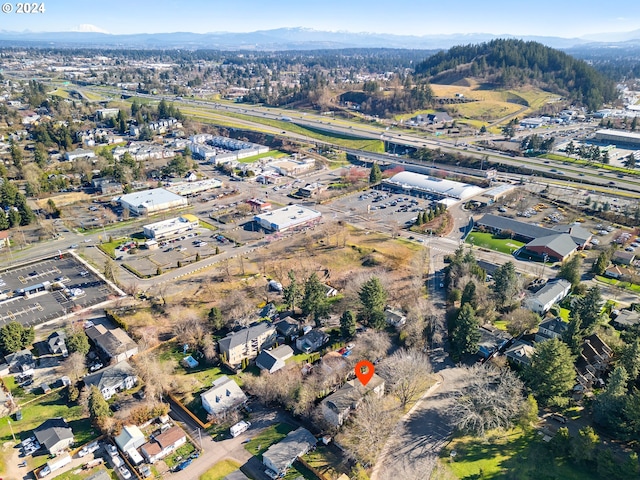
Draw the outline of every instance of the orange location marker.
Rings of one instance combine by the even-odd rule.
[[[371,379],[374,373],[375,367],[370,361],[366,360],[361,360],[356,364],[355,369],[355,376],[359,379],[363,386],[366,386]]]

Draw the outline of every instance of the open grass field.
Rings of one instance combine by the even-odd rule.
[[[492,233],[473,232],[467,237],[466,242],[475,246],[501,252],[501,253],[510,254],[514,251],[523,246],[523,242],[518,241],[511,239],[503,239],[495,237]]]
[[[210,469],[201,476],[200,475],[200,480],[223,480],[227,475],[236,470],[240,468],[240,463],[230,459],[226,459],[216,463],[211,469]]]
[[[596,279],[601,282],[637,293],[640,293],[640,285],[628,282],[615,279],[608,278],[603,276],[596,276]]]
[[[283,439],[289,433],[296,429],[292,426],[284,423],[279,423],[268,427],[259,434],[252,438],[249,442],[245,444],[245,449],[255,456],[261,457],[264,452],[272,445]]]
[[[239,160],[239,163],[252,163],[260,159],[267,157],[277,158],[281,158],[287,156],[287,154],[283,152],[276,150],[267,152]]]
[[[516,478],[522,480],[554,479],[571,480],[595,480],[600,478],[594,471],[552,458],[548,447],[534,431],[526,432],[519,429],[515,429],[507,432],[498,432],[491,434],[485,439],[481,439],[467,436],[456,438],[444,449],[441,455],[446,466],[460,479],[480,479],[503,480]],[[452,459],[449,453],[456,450],[456,456]]]

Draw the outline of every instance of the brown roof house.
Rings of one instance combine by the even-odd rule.
[[[124,361],[138,353],[138,346],[124,330],[119,328],[109,330],[102,325],[96,325],[84,330],[91,341],[102,354],[107,357],[110,363],[113,364]]]
[[[152,440],[144,444],[140,447],[140,451],[145,459],[149,463],[154,463],[168,455],[176,449],[186,443],[186,436],[184,431],[178,426],[174,426],[159,435],[158,435]]]
[[[584,339],[582,350],[575,364],[578,382],[586,389],[590,388],[602,375],[608,367],[612,359],[613,353],[612,349],[596,334],[592,334]]]
[[[357,379],[346,382],[339,390],[325,398],[321,403],[322,414],[327,422],[336,427],[341,426],[350,414],[352,410],[355,410],[364,397],[368,394],[372,393],[379,397],[383,397],[385,384],[383,379],[375,373],[365,387]]]

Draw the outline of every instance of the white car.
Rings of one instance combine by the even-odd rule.
[[[128,469],[128,468],[123,465],[119,469],[119,471],[124,479],[126,480],[131,478],[131,473]]]
[[[109,455],[113,457],[118,455],[118,449],[112,444],[107,444],[106,447],[106,449],[109,454]]]

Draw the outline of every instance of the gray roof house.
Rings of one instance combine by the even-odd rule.
[[[263,464],[269,469],[278,474],[285,473],[295,460],[304,455],[317,444],[316,439],[309,431],[302,427],[288,434],[284,439],[268,448],[263,455]]]
[[[568,328],[568,324],[559,318],[554,318],[545,321],[540,324],[538,328],[538,331],[535,335],[535,341],[540,342],[554,338],[561,338],[564,333]]]
[[[394,327],[399,328],[403,326],[406,322],[406,316],[402,310],[387,306],[384,311],[385,319],[388,324]]]
[[[379,397],[384,396],[385,382],[381,377],[375,373],[365,387],[359,380],[350,380],[334,393],[325,398],[321,403],[321,410],[324,418],[327,422],[336,427],[342,425],[352,411],[356,409],[364,396],[372,392]]]
[[[285,317],[285,318],[279,321],[274,325],[278,334],[288,337],[296,336],[299,331],[299,324],[293,318],[289,317]]]
[[[246,357],[251,359],[257,357],[260,351],[271,346],[274,342],[276,337],[276,330],[270,322],[261,322],[257,324],[232,333],[219,340],[218,344],[221,355],[225,355],[228,363],[232,365],[239,365]]]
[[[287,345],[283,345],[271,350],[263,350],[256,359],[256,364],[261,370],[266,370],[270,373],[274,373],[274,372],[284,368],[286,360],[292,357],[294,353],[292,348]]]
[[[628,328],[640,323],[640,312],[633,310],[621,310],[613,321],[614,326],[621,329]]]
[[[323,345],[329,341],[329,336],[325,333],[320,330],[315,329],[310,331],[305,335],[301,337],[296,340],[296,348],[300,351],[305,353],[309,353],[316,350],[320,349]]]
[[[563,279],[559,279],[553,283],[549,282],[540,290],[525,300],[525,307],[539,314],[544,314],[550,309],[553,304],[559,302],[567,296],[571,288],[571,284],[567,281]]]
[[[612,259],[612,262],[627,265],[631,265],[635,259],[636,255],[634,252],[630,252],[619,250],[614,252]]]
[[[213,382],[213,386],[208,390],[200,395],[203,408],[210,414],[219,417],[223,416],[231,410],[245,403],[248,400],[245,394],[235,381],[226,376],[222,376]]]
[[[478,343],[478,352],[482,357],[486,359],[503,347],[512,337],[505,332],[487,325],[478,328],[480,335],[480,339]]]
[[[107,357],[111,363],[117,363],[125,360],[138,353],[138,346],[122,328],[108,329],[102,325],[95,325],[85,330],[85,332],[97,349],[101,351],[103,355]]]
[[[93,385],[97,386],[106,400],[110,399],[114,395],[120,391],[132,388],[137,382],[137,377],[134,370],[127,361],[123,361],[114,365],[109,366],[92,374],[85,376],[83,380],[85,384],[89,387]]]
[[[68,351],[66,345],[66,334],[62,329],[51,334],[47,339],[47,343],[50,353],[55,354],[61,354],[66,357],[68,355]]]
[[[23,373],[35,368],[35,362],[32,354],[29,349],[24,349],[19,351],[5,356],[5,360],[9,367],[10,372],[15,373]]]
[[[535,348],[528,343],[520,340],[516,340],[512,346],[507,349],[504,353],[508,360],[514,364],[522,366],[529,365],[531,357],[535,352]]]
[[[34,434],[37,440],[45,449],[49,454],[55,454],[67,448],[73,443],[74,439],[72,429],[64,419],[60,417],[56,418],[52,418],[47,420],[34,430]]]

